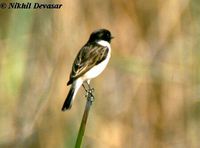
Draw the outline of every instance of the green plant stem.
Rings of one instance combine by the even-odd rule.
[[[86,95],[87,99],[84,113],[82,119],[78,134],[78,136],[76,142],[75,148],[80,148],[82,143],[82,141],[85,131],[86,126],[89,113],[90,108],[94,99],[94,97],[92,93],[93,91],[93,89],[89,89],[90,90],[86,91],[87,93]]]

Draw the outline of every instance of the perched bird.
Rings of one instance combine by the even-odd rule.
[[[72,66],[72,69],[69,80],[67,84],[67,85],[71,85],[71,87],[64,103],[62,109],[62,111],[64,111],[71,108],[74,99],[81,85],[86,81],[89,85],[90,80],[98,76],[105,68],[108,63],[111,56],[111,48],[110,43],[113,38],[109,30],[105,29],[100,29],[95,31],[90,35],[89,39],[85,45],[81,48],[76,57]]]

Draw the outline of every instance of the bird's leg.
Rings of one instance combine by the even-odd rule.
[[[88,91],[85,86],[84,83],[82,85],[85,91],[87,92]]]
[[[91,88],[89,84],[89,81],[85,81],[82,85],[86,93],[85,97],[89,100],[87,101],[93,102],[94,100],[93,91],[94,93],[94,88]],[[87,88],[86,86],[87,84]]]
[[[88,91],[92,93],[93,91],[94,93],[94,88],[91,88],[91,87],[88,80],[87,82],[86,80],[86,83],[88,87]]]
[[[91,88],[90,83],[89,85],[89,81],[86,81],[86,83],[88,86],[88,95],[87,100],[88,98],[90,102],[93,102],[94,101],[94,97],[93,92],[94,92],[94,88]]]
[[[84,81],[82,85],[85,91],[86,92],[85,97],[88,98],[89,93],[89,89],[87,89],[85,85],[86,81],[85,83]]]

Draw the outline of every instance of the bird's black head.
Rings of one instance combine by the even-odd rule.
[[[101,29],[94,31],[90,36],[88,43],[89,42],[93,42],[102,40],[106,41],[110,43],[112,38],[113,38],[111,35],[110,31],[109,31],[105,29]]]

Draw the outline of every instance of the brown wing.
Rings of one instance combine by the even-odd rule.
[[[68,85],[91,69],[92,67],[98,64],[103,61],[107,57],[108,53],[108,48],[100,45],[94,42],[93,43],[89,43],[84,46],[79,52],[73,64],[72,70],[70,75],[70,79],[67,84]]]

